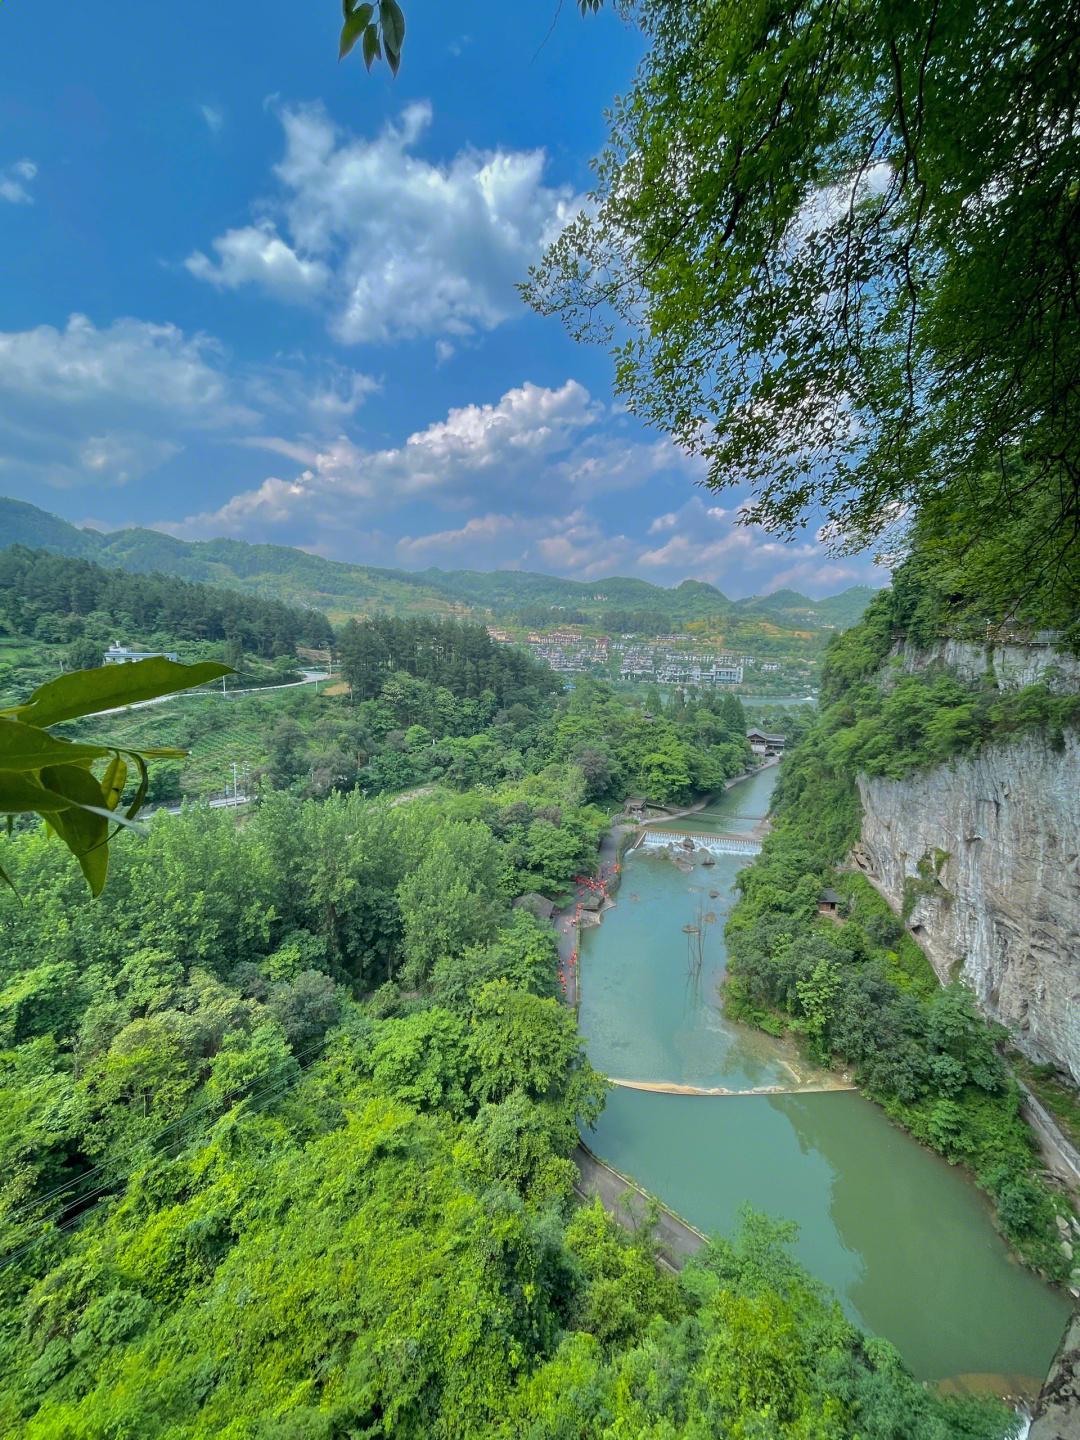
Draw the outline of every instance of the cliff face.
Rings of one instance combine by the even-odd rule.
[[[988,746],[968,758],[896,781],[859,777],[864,822],[853,859],[896,907],[908,904],[910,926],[943,982],[960,976],[972,987],[984,1012],[1009,1028],[1019,1049],[1038,1062],[1054,1062],[1080,1083],[1080,740],[1072,734],[1061,751],[1050,748],[1041,736],[1028,736],[1007,745]]]
[[[944,637],[932,648],[920,649],[905,643],[898,644],[892,652],[906,673],[917,673],[933,666],[944,666],[968,683],[977,684],[991,677],[998,689],[1013,689],[1041,683],[1057,694],[1080,692],[1080,658],[1044,645],[1003,644],[986,646]]]

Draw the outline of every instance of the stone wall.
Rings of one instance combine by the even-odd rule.
[[[1056,750],[1037,734],[981,749],[969,757],[897,781],[859,777],[864,821],[853,859],[897,909],[907,904],[910,926],[943,983],[960,976],[972,987],[984,1012],[1009,1028],[1019,1049],[1039,1063],[1054,1062],[1080,1084],[1080,742],[1074,733]]]

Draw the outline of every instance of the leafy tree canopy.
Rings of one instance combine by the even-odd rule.
[[[880,535],[911,504],[945,493],[975,506],[982,531],[1025,512],[1032,491],[1051,494],[1045,542],[1056,551],[1074,542],[1080,522],[1080,286],[1080,125],[1080,35],[1068,0],[975,3],[759,0],[647,0],[633,7],[652,44],[633,87],[614,107],[609,146],[598,163],[595,203],[555,242],[524,290],[536,309],[561,316],[575,337],[617,341],[617,386],[634,410],[707,460],[713,488],[751,481],[756,496],[746,518],[790,535],[810,511],[823,515],[838,544],[857,549]],[[974,475],[993,479],[969,492]]]

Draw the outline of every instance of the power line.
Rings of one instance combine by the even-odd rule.
[[[139,1165],[135,1165],[129,1170],[116,1176],[115,1180],[95,1187],[81,1196],[72,1197],[69,1203],[43,1219],[41,1231],[37,1236],[25,1242],[0,1260],[0,1272],[7,1269],[50,1234],[58,1234],[84,1219],[84,1210],[65,1221],[61,1218],[72,1203],[83,1202],[99,1197],[132,1177]],[[197,1106],[163,1129],[122,1154],[132,1155],[145,1144],[153,1144],[172,1129],[220,1102],[209,1100]],[[105,1162],[35,1201],[25,1202],[20,1214],[37,1207],[56,1195],[81,1184],[84,1180],[109,1168],[111,1162]],[[241,1098],[254,1101],[298,1082],[306,1072],[302,1071],[297,1075],[284,1074],[283,1078],[262,1084]],[[179,1136],[150,1159],[167,1158],[170,1151],[194,1144],[206,1135]],[[297,1063],[325,1047],[326,1036],[322,1040],[290,1057]],[[242,1094],[243,1086],[224,1093],[223,1099]]]

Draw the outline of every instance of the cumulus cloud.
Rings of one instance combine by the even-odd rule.
[[[304,467],[291,481],[272,476],[257,489],[235,497],[217,511],[197,514],[167,525],[172,533],[194,536],[221,534],[262,535],[287,522],[339,535],[351,525],[364,523],[370,510],[389,510],[425,497],[449,509],[466,507],[486,490],[514,485],[535,498],[531,482],[570,445],[577,434],[597,420],[601,412],[580,383],[570,380],[554,390],[527,382],[506,392],[498,402],[452,408],[445,418],[409,435],[402,445],[368,451],[344,434],[327,443],[298,443],[283,437],[246,436],[243,443],[287,456]],[[313,543],[322,543],[323,535],[312,534]]]
[[[232,402],[229,382],[221,366],[221,349],[205,335],[187,336],[176,326],[122,318],[106,328],[97,328],[85,315],[73,314],[63,330],[46,324],[24,332],[0,332],[0,391],[70,407],[83,404],[97,406],[113,401],[181,412],[190,420],[206,427],[234,423],[250,413]]]
[[[839,563],[829,557],[821,534],[805,533],[794,541],[782,542],[758,525],[745,523],[748,506],[742,503],[731,507],[707,506],[696,496],[679,510],[657,517],[649,527],[649,536],[667,535],[662,544],[637,551],[634,565],[644,574],[664,584],[682,578],[701,579],[737,595],[748,591],[766,593],[790,585],[817,594],[859,581],[884,584],[884,572],[871,569],[865,560],[852,565]]]
[[[581,207],[571,187],[545,184],[546,155],[542,150],[462,150],[446,163],[434,163],[413,153],[433,118],[429,103],[408,105],[399,120],[371,139],[344,134],[318,106],[282,109],[285,151],[275,170],[281,191],[261,206],[262,218],[255,224],[226,232],[213,242],[216,260],[197,250],[185,265],[194,276],[224,289],[253,284],[279,299],[323,303],[333,335],[345,343],[373,343],[419,336],[460,336],[493,328],[521,309],[515,286],[540,251]]]
[[[321,261],[302,258],[280,238],[271,222],[265,221],[258,224],[228,231],[212,243],[219,258],[216,263],[197,250],[184,263],[191,274],[220,288],[234,289],[249,282],[259,285],[278,299],[295,303],[307,301],[321,292],[329,280],[329,271]]]
[[[0,200],[15,204],[33,204],[33,197],[28,187],[38,174],[38,167],[31,159],[23,158],[0,170]]]
[[[207,336],[187,335],[175,326],[126,318],[100,328],[84,315],[74,314],[63,328],[44,325],[26,331],[0,332],[0,460],[10,472],[27,474],[49,485],[127,484],[157,469],[179,452],[186,432],[226,432],[237,426],[251,426],[259,417],[227,373],[221,348]]]

